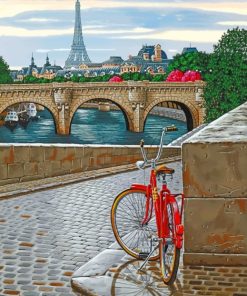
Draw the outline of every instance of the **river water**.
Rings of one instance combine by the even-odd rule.
[[[39,121],[31,121],[26,128],[24,128],[18,125],[13,131],[4,126],[0,126],[0,143],[63,143],[86,144],[116,144],[135,145],[139,144],[140,140],[144,139],[146,144],[150,145],[159,143],[162,128],[168,125],[175,124],[179,130],[166,135],[165,143],[167,144],[179,137],[187,132],[187,127],[186,123],[178,120],[153,115],[149,115],[145,125],[145,129],[143,133],[134,133],[127,130],[126,127],[125,119],[121,111],[114,111],[104,112],[97,109],[78,109],[72,121],[71,134],[68,136],[63,136],[55,134],[55,128],[52,116],[47,110],[37,112],[40,117]]]

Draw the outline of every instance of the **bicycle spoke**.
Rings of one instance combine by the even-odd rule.
[[[146,213],[146,204],[147,200],[145,192],[136,190],[129,190],[129,191],[120,196],[115,207],[113,207],[114,211],[114,218],[112,221],[115,236],[120,244],[125,250],[129,254],[139,259],[139,253],[150,253],[150,242],[152,238],[157,236],[157,229],[156,222],[153,218],[144,225],[142,223]],[[153,259],[158,256],[158,251],[154,251],[156,252],[152,256]],[[152,208],[152,201],[150,201],[149,210],[153,209]],[[148,213],[148,217],[150,217],[152,213]]]

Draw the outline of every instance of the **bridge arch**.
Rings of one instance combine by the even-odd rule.
[[[199,125],[198,115],[198,111],[196,107],[191,103],[189,102],[185,102],[185,100],[180,98],[160,98],[155,100],[145,108],[144,117],[144,127],[147,119],[147,117],[148,115],[152,109],[156,106],[161,103],[168,102],[174,103],[180,107],[184,112],[186,117],[188,131],[192,131],[191,130]]]
[[[95,101],[96,100],[100,102],[101,101],[107,101],[115,104],[122,112],[124,116],[126,124],[126,129],[129,130],[133,130],[133,115],[131,114],[132,110],[129,109],[122,105],[119,101],[108,97],[104,97],[100,96],[100,97],[89,98],[85,99],[78,99],[76,103],[74,103],[71,109],[70,114],[70,127],[69,129],[71,133],[71,128],[72,122],[76,112],[80,106],[91,101]]]
[[[48,104],[42,100],[42,102],[40,99],[36,98],[17,98],[19,99],[10,100],[6,103],[0,106],[0,114],[8,108],[14,105],[24,103],[34,103],[42,106],[46,108],[51,114],[54,122],[55,128],[55,130],[56,134],[59,126],[59,122],[58,113],[55,105],[53,106],[49,104]]]

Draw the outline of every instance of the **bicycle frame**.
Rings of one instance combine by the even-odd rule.
[[[155,169],[152,169],[150,175],[150,181],[149,185],[137,184],[133,184],[130,189],[144,190],[146,193],[146,205],[145,214],[143,218],[142,225],[148,223],[152,217],[153,209],[153,205],[155,210],[155,215],[158,233],[158,238],[163,239],[170,239],[170,230],[168,227],[168,223],[164,223],[168,218],[167,205],[171,204],[173,208],[174,216],[175,222],[174,220],[175,229],[173,229],[173,237],[177,248],[182,248],[184,228],[182,224],[182,215],[184,204],[184,194],[171,194],[171,193],[166,184],[162,184],[162,189],[158,193],[157,184],[156,173]],[[177,195],[182,197],[181,211],[179,211],[176,200]],[[151,202],[151,208],[149,207]]]
[[[156,163],[160,158],[162,150],[163,143],[163,139],[166,132],[174,131],[178,129],[174,126],[170,126],[163,129],[161,137],[160,142],[158,153],[155,159],[148,160],[144,147],[144,141],[142,140],[140,144],[141,150],[143,156],[144,162],[140,164],[140,168],[144,168],[146,164],[151,164],[151,168],[150,179],[149,185],[135,184],[131,185],[131,189],[141,190],[146,192],[146,203],[145,216],[143,217],[142,226],[148,223],[152,217],[153,209],[153,205],[154,207],[158,234],[158,238],[161,239],[168,240],[170,236],[171,229],[170,229],[167,221],[168,217],[167,205],[171,205],[173,210],[174,223],[172,224],[176,226],[172,229],[174,242],[177,248],[182,248],[184,228],[182,224],[182,216],[184,204],[184,194],[172,194],[168,188],[166,182],[163,182],[160,192],[158,192],[157,183]],[[176,200],[177,195],[182,197],[181,209],[180,213]]]

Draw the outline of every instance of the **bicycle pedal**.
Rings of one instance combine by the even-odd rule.
[[[143,260],[147,258],[149,255],[149,253],[144,252],[140,252],[142,253],[139,253],[139,259]]]

